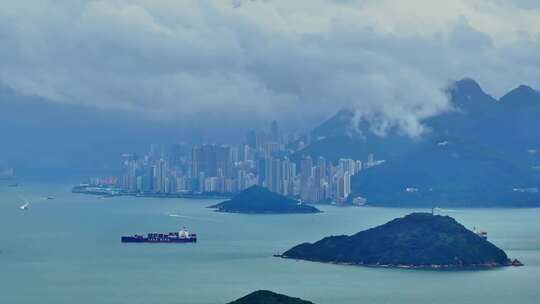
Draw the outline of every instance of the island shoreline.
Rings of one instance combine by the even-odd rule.
[[[520,267],[525,265],[516,259],[509,259],[507,264],[502,264],[496,263],[488,264],[468,265],[464,266],[456,265],[414,265],[400,264],[396,265],[388,264],[371,264],[357,263],[335,262],[311,259],[299,258],[291,257],[279,254],[275,254],[273,257],[289,260],[303,261],[310,262],[342,266],[350,266],[374,268],[396,269],[413,270],[445,271],[470,271],[489,270],[500,269],[506,267]]]

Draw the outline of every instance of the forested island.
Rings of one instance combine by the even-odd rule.
[[[387,267],[445,269],[465,268],[486,268],[506,266],[522,266],[518,260],[510,261],[505,252],[494,245],[486,239],[467,229],[452,218],[447,216],[435,215],[428,213],[413,213],[401,218],[397,218],[383,225],[348,236],[344,235],[327,237],[314,243],[306,243],[296,246],[282,254],[280,257],[330,263],[356,265]]]
[[[299,298],[295,298],[265,290],[260,290],[252,293],[239,299],[229,303],[230,304],[315,304],[312,302],[303,300]]]
[[[214,209],[219,212],[256,214],[281,214],[304,213],[318,213],[320,210],[312,206],[300,203],[295,200],[270,191],[263,187],[257,186],[253,186],[236,195],[231,199],[209,207]]]

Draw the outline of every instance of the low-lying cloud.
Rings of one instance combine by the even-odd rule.
[[[475,78],[491,93],[499,95],[520,83],[540,87],[540,11],[533,1],[478,0],[474,1],[396,1],[312,0],[220,1],[198,0],[173,1],[73,0],[3,1],[0,10],[0,83],[25,94],[41,96],[55,102],[84,104],[101,108],[143,113],[153,119],[174,120],[207,115],[240,120],[245,118],[301,120],[330,115],[342,107],[354,107],[362,117],[378,122],[374,130],[383,135],[386,129],[396,126],[411,136],[419,136],[424,130],[421,120],[451,108],[442,89],[451,81],[465,77]]]

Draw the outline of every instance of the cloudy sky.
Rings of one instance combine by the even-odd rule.
[[[276,119],[294,121],[329,116],[343,106],[354,107],[367,116],[377,114],[386,117],[385,124],[398,126],[413,137],[422,133],[421,119],[449,109],[448,102],[441,89],[453,80],[469,77],[476,79],[486,91],[497,97],[523,82],[540,89],[540,2],[533,0],[418,0],[398,1],[376,0],[127,0],[84,1],[80,0],[0,0],[0,84],[21,94],[41,97],[49,102],[83,105],[107,111],[120,110],[160,121],[188,119],[202,115],[238,120],[248,117],[262,121]]]

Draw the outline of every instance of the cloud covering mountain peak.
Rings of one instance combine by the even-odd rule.
[[[203,115],[225,115],[240,120],[249,118],[299,121],[328,115],[343,107],[355,108],[361,117],[375,122],[375,130],[384,135],[384,129],[397,127],[411,136],[420,136],[425,130],[421,120],[451,109],[444,89],[450,81],[468,75],[481,81],[488,91],[499,94],[521,82],[539,87],[540,13],[532,3],[490,0],[464,1],[410,1],[397,4],[392,1],[317,0],[215,1],[204,0],[168,1],[124,1],[120,0],[76,1],[3,1],[0,11],[0,83],[25,94],[36,95],[56,102],[82,104],[99,108],[141,113],[158,120],[182,120]],[[504,28],[498,21],[505,18]]]

